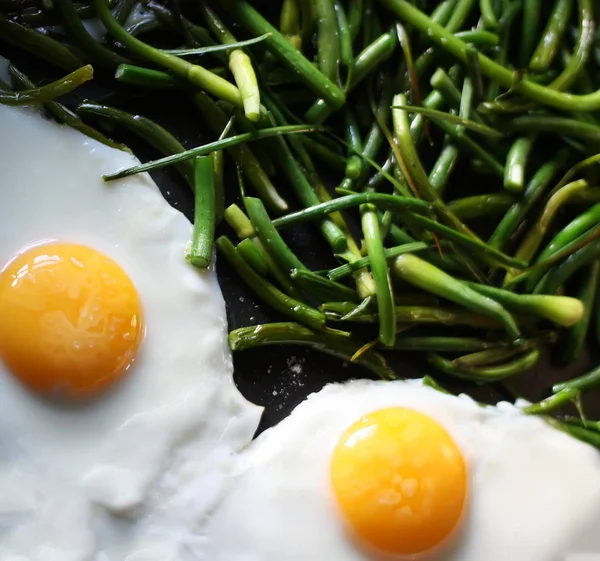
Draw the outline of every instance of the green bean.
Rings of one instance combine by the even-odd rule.
[[[297,0],[284,0],[282,4],[280,18],[280,31],[297,50],[302,50],[302,41],[300,19],[300,6]]]
[[[562,71],[548,86],[557,90],[564,90],[573,84],[584,71],[592,48],[594,43],[594,10],[592,4],[592,0],[578,0],[579,8],[579,34],[575,50]]]
[[[437,192],[431,187],[428,177],[423,168],[411,137],[409,124],[406,111],[398,109],[393,109],[392,114],[394,126],[394,132],[398,142],[398,147],[402,158],[403,174],[412,180],[411,186],[425,199],[432,203],[436,212],[451,226],[466,236],[475,237],[473,233],[449,210]],[[406,105],[406,98],[403,94],[394,95],[393,106]]]
[[[305,269],[293,269],[290,275],[293,281],[308,294],[317,300],[324,302],[335,300],[342,300],[352,302],[358,302],[358,295],[354,290],[342,284],[332,281],[313,272]]]
[[[488,245],[500,250],[505,246],[510,238],[531,208],[541,197],[554,178],[565,164],[568,152],[567,150],[563,149],[550,160],[541,166],[526,186],[522,199],[517,201],[508,211],[489,239]]]
[[[391,31],[380,36],[358,54],[353,63],[352,78],[347,88],[348,93],[364,80],[365,78],[385,61],[389,59],[394,52],[398,42],[398,40],[394,32]],[[322,99],[317,100],[304,114],[304,120],[310,123],[323,123],[330,115],[335,107],[331,106],[323,95]]]
[[[577,217],[568,224],[559,232],[555,236],[541,252],[534,262],[534,265],[538,265],[565,248],[569,244],[575,240],[600,222],[600,203],[593,206]],[[543,272],[539,270],[531,273],[527,282],[527,289],[532,291],[543,275]]]
[[[452,15],[445,27],[446,30],[451,33],[455,33],[459,31],[469,16],[476,0],[459,0],[453,11]]]
[[[73,71],[83,65],[83,63],[76,54],[62,44],[48,36],[8,18],[0,13],[0,39],[26,51],[68,72]]]
[[[593,312],[594,314],[594,326],[595,330],[596,342],[600,342],[600,283],[597,288],[597,292],[595,296],[595,304]]]
[[[158,70],[144,68],[128,64],[120,64],[117,68],[114,76],[117,81],[130,85],[140,87],[147,87],[159,89],[174,89],[181,88],[186,86],[186,82],[179,78]]]
[[[337,357],[343,360],[360,364],[373,372],[383,379],[395,379],[396,375],[387,364],[384,358],[373,349],[369,349],[354,358],[358,351],[364,347],[363,343],[354,340],[349,334],[331,330],[313,331],[295,323],[273,323],[237,329],[229,333],[229,344],[231,349],[235,351],[245,350],[259,346],[282,343],[307,346],[311,348]]]
[[[531,404],[522,408],[522,411],[527,414],[533,414],[537,415],[550,413],[562,407],[571,402],[578,397],[579,393],[577,390],[566,389],[539,402]]]
[[[361,27],[363,14],[363,0],[353,0],[349,2],[348,11],[348,25],[353,44],[358,36],[359,31]]]
[[[542,293],[553,294],[576,272],[581,268],[600,258],[600,239],[596,239],[582,248],[575,252],[559,265],[550,270],[537,285],[534,292],[538,294]]]
[[[395,312],[392,284],[387,265],[378,219],[373,206],[365,203],[360,209],[362,230],[367,251],[370,261],[370,268],[375,282],[379,317],[379,339],[382,344],[389,347],[393,346],[395,339]]]
[[[325,316],[317,310],[284,294],[258,274],[254,270],[248,263],[244,261],[228,238],[222,236],[216,240],[217,247],[221,253],[255,294],[259,298],[279,312],[310,327],[319,328],[325,324]]]
[[[545,420],[554,427],[559,430],[568,434],[573,437],[578,439],[597,448],[600,448],[600,434],[593,430],[589,430],[585,428],[576,426],[547,416]]]
[[[287,203],[277,191],[271,180],[261,165],[251,148],[243,144],[230,147],[229,154],[240,167],[255,191],[262,199],[271,211],[280,214],[288,209]],[[204,121],[215,134],[219,134],[227,124],[228,117],[216,103],[206,94],[194,94],[194,103],[202,115]],[[254,131],[246,134],[251,138],[258,136],[260,132]]]
[[[522,269],[526,267],[526,263],[522,260],[511,257],[501,252],[478,240],[465,235],[424,216],[416,214],[406,215],[405,220],[422,226],[430,231],[436,233],[465,248],[476,252],[478,257],[493,267],[500,266],[504,268],[513,268]]]
[[[315,13],[317,21],[317,63],[322,73],[333,83],[337,82],[338,74],[338,63],[340,56],[340,46],[337,22],[334,4],[333,0],[314,0]]]
[[[545,132],[583,140],[588,143],[595,149],[600,148],[600,126],[574,119],[544,115],[523,115],[510,120],[505,127],[507,131],[519,133],[530,133]]]
[[[90,116],[110,123],[114,123],[125,128],[148,143],[162,155],[178,154],[184,152],[185,148],[174,136],[161,126],[149,119],[140,115],[134,115],[113,107],[91,103],[82,103],[77,108],[77,114],[83,117]],[[177,164],[176,168],[191,189],[194,190],[195,180],[194,164],[191,159]]]
[[[93,75],[93,69],[91,65],[86,65],[55,81],[46,85],[16,92],[0,91],[0,104],[14,106],[41,104],[51,101],[72,91],[82,84],[92,79]]]
[[[426,202],[422,200],[394,195],[389,195],[381,193],[377,193],[365,192],[339,197],[326,202],[320,203],[287,215],[281,217],[274,220],[273,223],[277,228],[284,228],[299,223],[309,221],[320,218],[328,214],[363,204],[370,203],[378,207],[397,211],[412,210],[419,212],[426,212],[430,209],[430,205]]]
[[[241,97],[245,115],[252,122],[257,122],[260,117],[260,93],[255,73],[249,56],[240,49],[236,48],[228,52],[229,68],[233,76]],[[232,45],[236,43],[236,39],[221,21],[213,10],[208,6],[206,2],[200,2],[198,6],[208,26],[213,33],[223,44]]]
[[[543,0],[525,0],[523,3],[523,11],[521,31],[521,36],[519,54],[519,67],[526,69],[535,47],[535,42],[538,37]]]
[[[501,304],[516,311],[527,312],[547,319],[559,325],[569,327],[580,321],[584,314],[584,307],[581,301],[575,298],[563,296],[519,294],[498,288],[464,281],[466,285],[481,294],[495,300]]]
[[[453,366],[465,371],[470,371],[482,367],[487,367],[501,363],[520,355],[525,351],[539,346],[540,341],[536,340],[524,341],[521,345],[508,345],[477,351],[470,354],[461,356],[451,361]]]
[[[249,197],[243,197],[244,205],[252,223],[255,231],[264,246],[274,261],[280,265],[289,274],[293,269],[304,270],[308,268],[297,258],[284,241],[279,234],[271,221],[261,200],[257,198]]]
[[[527,162],[533,147],[534,139],[530,136],[518,138],[513,144],[508,153],[504,173],[504,188],[510,191],[519,192],[524,189],[525,181],[525,173]]]
[[[92,127],[84,123],[79,117],[64,106],[54,101],[48,101],[43,105],[48,111],[59,123],[63,123],[93,139],[112,148],[118,149],[123,151],[130,152],[128,147],[113,141]],[[31,89],[37,87],[27,76],[11,65],[9,68],[9,73],[13,82],[15,82],[19,89]]]
[[[139,55],[187,80],[193,85],[206,91],[219,98],[229,102],[238,107],[243,107],[243,102],[239,89],[226,80],[198,65],[193,64],[183,59],[150,46],[127,33],[118,23],[112,15],[105,0],[93,0],[93,4],[99,17],[110,34],[129,49]]]
[[[424,130],[426,119],[423,114],[416,114],[410,124],[410,131],[411,137],[415,143],[420,140]],[[444,103],[444,98],[441,93],[433,89],[425,98],[423,101],[423,107],[433,109],[438,109],[442,107]]]
[[[488,317],[459,308],[444,308],[432,306],[409,305],[411,306],[395,306],[395,312],[397,324],[430,324],[452,326],[465,326],[486,329],[501,329],[501,325]],[[329,302],[319,307],[326,314],[346,315],[355,309],[355,304],[344,302]],[[378,321],[377,314],[364,313],[351,319],[355,322],[370,323]]]
[[[332,280],[337,281],[349,275],[354,271],[358,270],[367,266],[370,264],[370,258],[366,256],[353,262],[347,263],[329,271],[326,275]],[[405,253],[410,253],[424,250],[429,248],[428,244],[421,242],[413,242],[386,249],[384,251],[386,260],[389,260]]]
[[[232,204],[224,210],[224,218],[227,223],[235,232],[239,239],[243,239],[250,238],[256,235],[255,229],[250,220],[237,204]]]
[[[256,272],[262,276],[266,276],[270,270],[268,265],[261,251],[254,242],[254,241],[248,238],[244,238],[235,248],[240,255]]]
[[[398,350],[435,352],[471,352],[488,349],[498,344],[479,339],[464,337],[455,337],[425,336],[423,337],[407,337],[397,338],[394,348]]]
[[[422,289],[459,304],[472,311],[480,313],[497,321],[502,324],[511,338],[515,340],[520,337],[520,331],[514,319],[506,309],[490,298],[482,295],[472,289],[466,284],[455,279],[429,263],[412,254],[406,254],[396,258],[392,271],[403,280]]]
[[[539,219],[533,224],[531,229],[525,237],[516,253],[517,258],[529,263],[536,253],[554,217],[565,201],[569,199],[572,195],[580,190],[587,188],[587,182],[583,180],[579,180],[568,184],[557,190],[554,193],[548,200]],[[508,275],[504,282],[513,276]]]
[[[94,63],[111,70],[121,64],[127,64],[129,61],[124,57],[110,50],[97,41],[87,30],[81,21],[72,0],[54,0],[54,4],[61,16],[61,19],[69,37],[91,58]]]
[[[536,48],[529,64],[529,68],[533,71],[539,73],[547,71],[550,67],[554,58],[558,53],[559,47],[568,26],[574,2],[571,0],[556,0],[555,4],[549,19],[545,30]]]
[[[584,312],[580,320],[569,329],[563,356],[563,360],[567,363],[571,363],[576,361],[580,358],[586,338],[588,333],[598,285],[600,278],[600,261],[596,260],[590,265],[585,273],[578,295],[579,300],[583,303]]]
[[[251,240],[260,252],[268,268],[268,274],[274,278],[282,291],[287,295],[300,302],[305,302],[306,300],[304,296],[297,288],[288,271],[280,267],[278,263],[274,261],[260,240],[256,236]]]
[[[432,12],[430,16],[432,20],[441,25],[446,25],[452,16],[454,11],[457,0],[444,0],[439,2]]]
[[[510,362],[501,365],[487,366],[463,370],[454,366],[452,362],[436,354],[432,353],[428,356],[428,360],[431,365],[448,375],[462,379],[484,382],[488,382],[499,381],[515,375],[532,368],[538,362],[540,354],[539,349],[531,349]]]
[[[458,161],[459,151],[455,144],[447,143],[442,150],[438,158],[434,164],[428,177],[431,186],[442,196],[454,169]],[[462,211],[456,207],[456,201],[447,204],[451,211],[460,219],[465,219],[466,217],[459,214]]]
[[[301,14],[301,32],[303,44],[306,45],[310,43],[314,34],[314,31],[316,27],[316,20],[313,0],[300,0]]]
[[[263,43],[283,64],[288,66],[296,72],[306,86],[322,98],[335,109],[341,107],[345,101],[345,95],[332,81],[322,74],[296,49],[288,42],[286,38],[265,19],[245,0],[224,0],[223,4],[235,19],[237,23],[255,35],[262,35],[266,33],[271,34]],[[335,13],[332,20],[335,27]]]
[[[360,155],[363,151],[363,143],[358,125],[351,112],[347,109],[345,113],[346,131],[346,139],[349,150],[349,154],[345,170],[345,177],[350,180],[350,184],[361,176],[363,167],[363,161]]]
[[[492,0],[480,0],[480,9],[482,16],[483,23],[486,28],[495,29],[498,27],[499,23],[496,15],[494,11]]]
[[[583,392],[600,387],[600,366],[599,366],[580,376],[571,379],[567,381],[555,384],[552,388],[553,393],[557,394],[565,390],[575,390]]]
[[[515,79],[515,74],[510,70],[493,61],[481,53],[479,59],[482,73],[486,76],[499,84],[536,102],[564,111],[576,110],[586,112],[600,110],[600,90],[591,94],[581,95],[559,92],[527,79]],[[435,23],[428,17],[405,0],[378,0],[408,24],[412,25],[444,50],[466,63],[469,46],[463,41],[455,37],[452,33]]]
[[[351,79],[352,67],[354,61],[353,48],[353,41],[345,10],[341,0],[334,0],[334,5],[336,17],[337,28],[339,39],[339,57],[341,65],[347,68],[349,72],[347,82],[350,77]]]
[[[215,227],[215,198],[213,162],[211,156],[204,156],[193,160],[194,170],[194,222],[191,246],[187,258],[194,267],[201,268],[206,268],[211,264],[213,248]]]
[[[311,207],[321,203],[315,191],[312,187],[298,162],[294,157],[288,146],[282,138],[276,138],[272,146],[276,157],[276,161],[280,164],[280,168],[296,195],[298,199],[304,207]],[[346,239],[339,226],[329,219],[326,218],[320,221],[319,227],[323,235],[336,254],[345,250],[346,244]]]
[[[508,193],[489,193],[489,194],[469,196],[449,202],[448,207],[456,216],[462,220],[474,219],[488,216],[503,215],[511,206],[515,200],[514,196]]]

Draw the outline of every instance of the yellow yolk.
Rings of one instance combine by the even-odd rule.
[[[30,248],[6,265],[0,276],[0,356],[15,377],[35,391],[74,398],[93,396],[123,376],[134,359],[143,335],[141,303],[132,281],[114,261],[93,249],[78,245],[63,243],[50,243]]]
[[[333,453],[331,468],[333,491],[344,517],[356,536],[374,548],[396,556],[415,556],[433,549],[453,533],[462,517],[467,495],[467,477],[465,463],[455,443],[440,425],[425,415],[406,408],[387,408],[369,414],[351,426],[340,439]]]

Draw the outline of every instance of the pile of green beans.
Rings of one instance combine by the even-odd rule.
[[[284,0],[266,3],[230,0],[182,3],[181,10],[154,0],[58,0],[0,3],[0,54],[42,58],[52,78],[43,86],[12,66],[10,84],[0,83],[0,104],[40,104],[58,120],[114,147],[124,148],[109,137],[123,128],[149,144],[158,158],[105,177],[105,181],[173,165],[194,195],[194,225],[188,259],[196,268],[210,267],[216,253],[237,272],[259,301],[272,308],[284,321],[235,329],[228,340],[234,351],[275,344],[303,345],[359,364],[385,380],[399,377],[385,359],[392,353],[415,353],[434,377],[498,384],[518,375],[532,375],[544,353],[558,348],[557,360],[570,364],[581,358],[586,342],[600,343],[600,80],[600,8],[594,0],[485,0],[408,1],[404,0]],[[542,399],[524,407],[525,413],[546,415],[556,427],[600,447],[600,422],[572,416],[582,394],[600,387],[600,368],[554,385]],[[164,91],[190,101],[214,141],[189,148],[161,125],[129,110],[143,96],[159,104]],[[295,254],[292,241],[300,223],[313,224],[329,267],[316,270],[309,256]],[[78,88],[75,98],[61,99],[93,76],[111,91],[98,100]],[[108,33],[102,41],[89,34],[82,20],[97,16]],[[135,20],[129,16],[140,7],[145,8]],[[56,80],[55,71],[70,73]]]

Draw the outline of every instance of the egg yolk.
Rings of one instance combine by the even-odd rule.
[[[431,550],[442,544],[458,526],[464,510],[467,494],[467,477],[464,459],[454,441],[438,423],[425,415],[407,408],[387,408],[372,413],[362,418],[348,429],[337,443],[332,457],[331,472],[333,490],[342,514],[355,536],[373,548],[399,557],[416,556]]]
[[[124,271],[112,260],[98,251],[79,245],[63,243],[49,243],[30,248],[9,262],[0,274],[0,356],[14,376],[34,391],[70,398],[86,398],[97,394],[122,377],[134,359],[143,336],[141,303],[133,283]]]

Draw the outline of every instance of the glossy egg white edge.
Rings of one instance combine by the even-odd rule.
[[[330,488],[330,461],[333,448],[346,429],[362,416],[378,409],[393,406],[409,407],[425,414],[440,423],[457,443],[468,466],[470,491],[466,516],[451,545],[432,558],[438,561],[568,561],[569,555],[589,553],[600,555],[600,539],[597,528],[600,512],[600,454],[594,449],[549,426],[543,419],[524,415],[518,408],[507,403],[483,407],[467,396],[447,395],[425,386],[418,380],[385,382],[359,380],[341,384],[332,384],[310,396],[279,424],[260,435],[237,459],[236,475],[228,483],[222,500],[205,522],[203,534],[206,541],[204,559],[212,561],[305,561],[316,559],[335,561],[366,561],[376,559],[356,544],[342,520]]]
[[[47,561],[162,561],[175,555],[178,561],[196,560],[196,527],[218,495],[234,454],[251,440],[263,409],[244,400],[233,382],[224,303],[214,270],[198,271],[184,260],[191,233],[190,221],[165,201],[147,173],[105,184],[100,176],[140,163],[132,155],[105,146],[69,128],[47,120],[31,109],[0,106],[0,180],[3,192],[0,210],[0,268],[20,251],[45,239],[89,245],[115,260],[132,279],[142,302],[147,334],[134,365],[128,375],[101,398],[79,406],[59,406],[37,397],[21,386],[0,363],[0,559]]]

